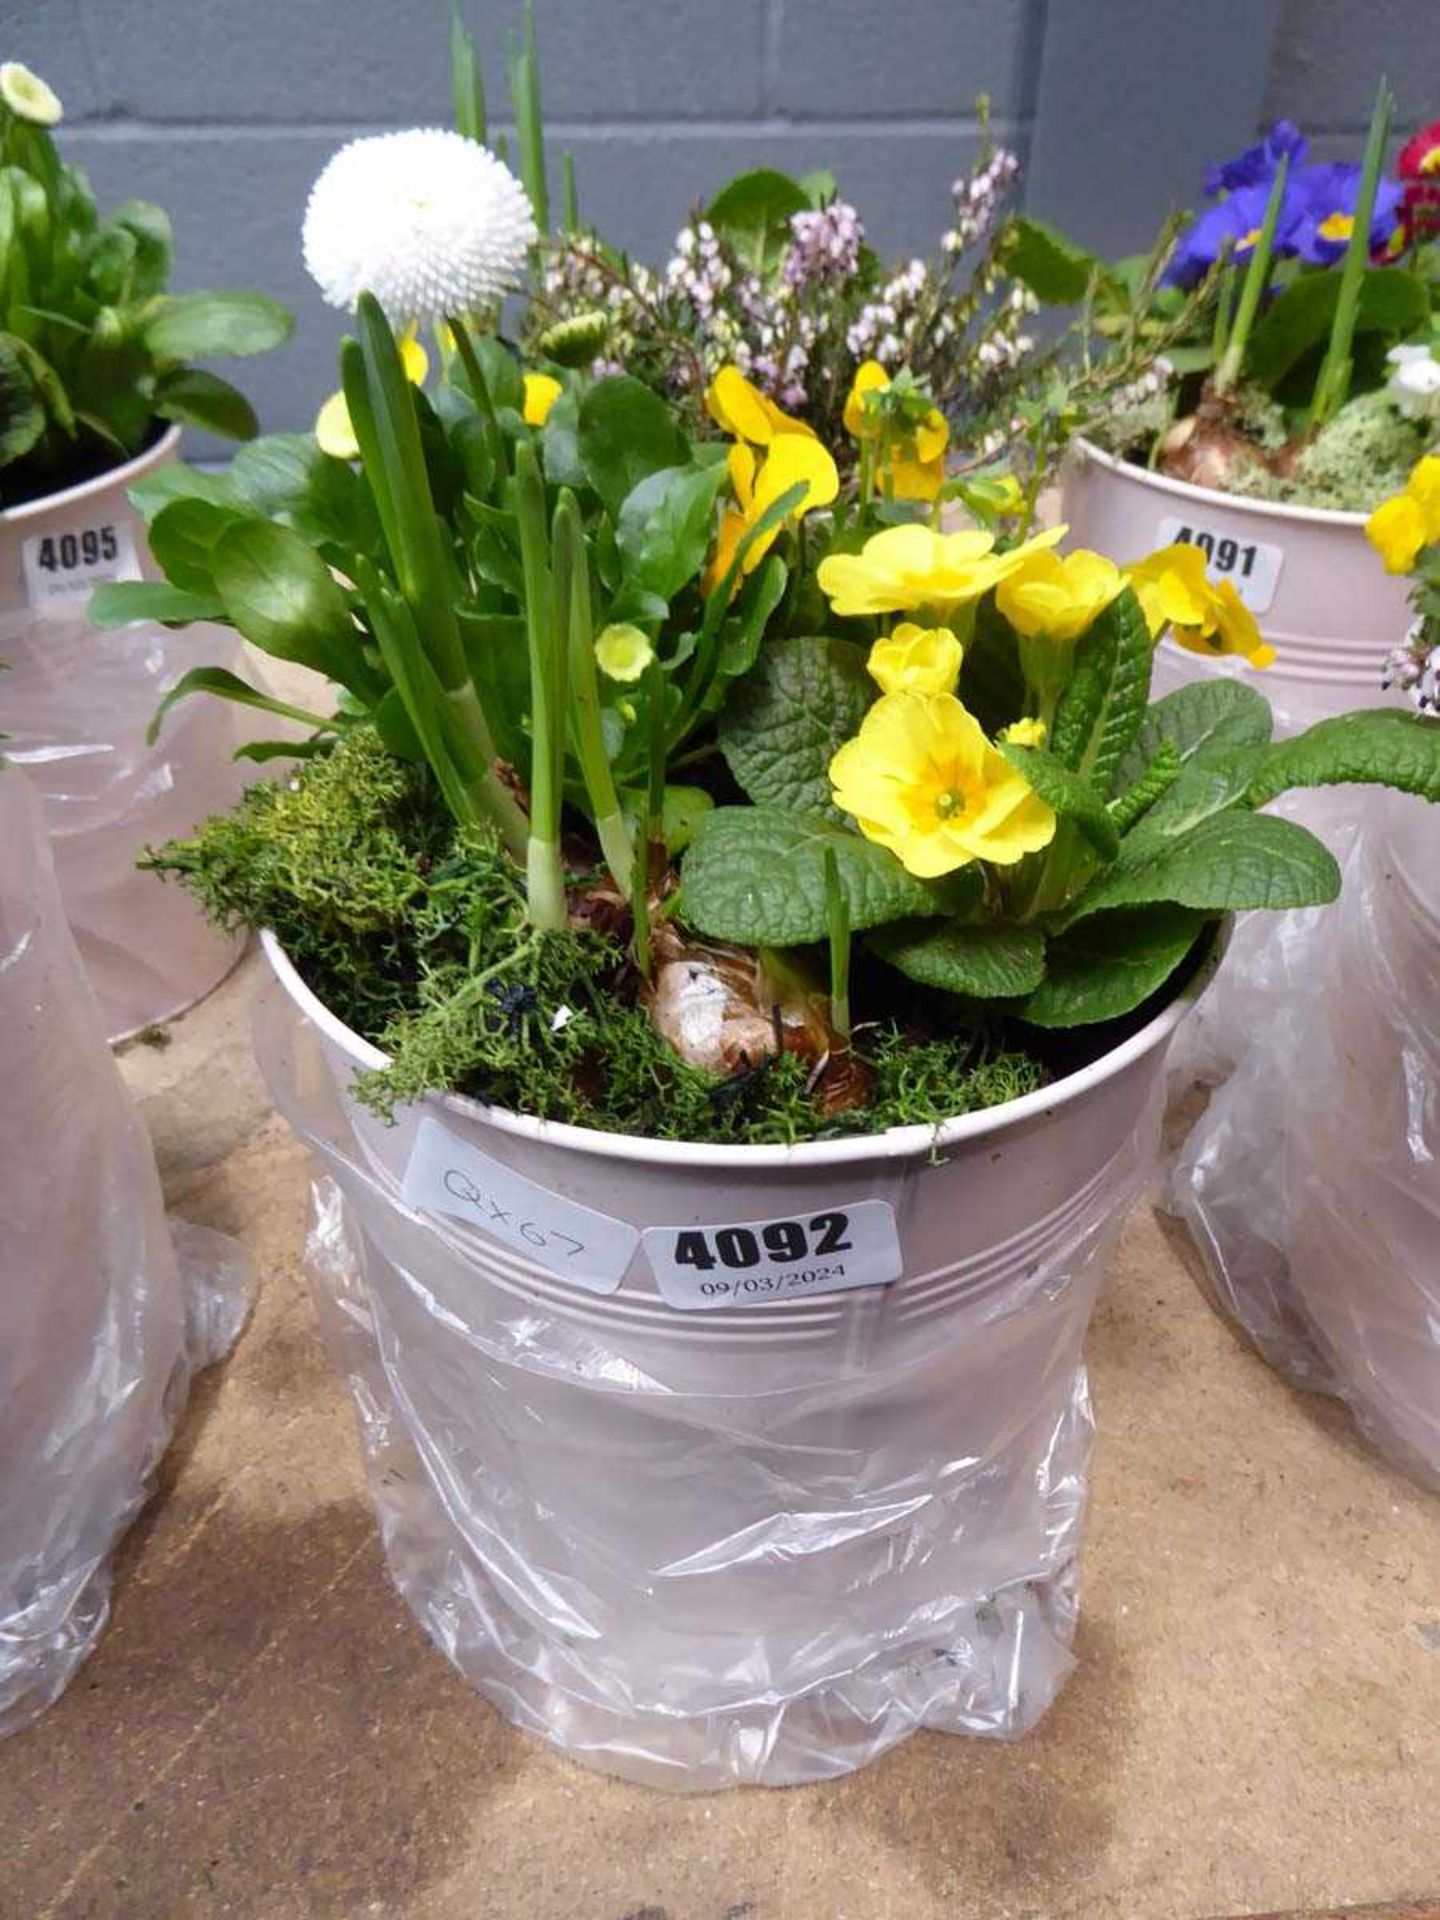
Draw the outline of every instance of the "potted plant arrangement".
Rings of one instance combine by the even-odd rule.
[[[1250,1042],[1232,1078],[1213,1099],[1183,1150],[1171,1180],[1171,1202],[1192,1227],[1216,1298],[1271,1363],[1302,1387],[1335,1393],[1351,1407],[1362,1430],[1406,1470],[1440,1487],[1440,1349],[1436,1329],[1433,1249],[1440,1202],[1435,1116],[1440,1109],[1440,1026],[1435,1018],[1435,954],[1440,941],[1440,892],[1431,809],[1407,795],[1384,794],[1365,813],[1345,862],[1345,898],[1328,929],[1316,914],[1299,915],[1247,1011]],[[1370,518],[1370,534],[1389,572],[1410,574],[1415,624],[1388,666],[1391,681],[1435,730],[1440,639],[1440,458],[1428,455]]]
[[[1365,517],[1440,437],[1440,336],[1433,316],[1437,276],[1431,201],[1440,123],[1406,143],[1395,179],[1382,170],[1392,102],[1382,84],[1361,165],[1309,163],[1305,138],[1293,124],[1279,121],[1260,144],[1213,170],[1205,185],[1210,202],[1173,241],[1151,311],[1155,325],[1180,302],[1204,294],[1194,323],[1163,348],[1163,376],[1139,402],[1092,414],[1067,472],[1062,511],[1082,539],[1126,555],[1180,539],[1199,546],[1213,580],[1229,582],[1258,619],[1277,655],[1268,685],[1282,731],[1351,705],[1373,685],[1377,662],[1398,643],[1405,626],[1404,594],[1383,576],[1365,542]],[[1124,271],[1098,275],[1086,325],[1102,347]],[[1228,668],[1224,661],[1163,649],[1160,685]]]
[[[102,587],[95,619],[217,620],[339,689],[306,708],[198,664],[166,701],[216,694],[307,727],[296,773],[150,856],[224,925],[261,928],[280,989],[261,1014],[262,1054],[280,1106],[325,1160],[341,1196],[316,1223],[316,1269],[341,1358],[355,1383],[395,1577],[433,1636],[506,1713],[585,1761],[686,1788],[842,1773],[921,1725],[1013,1735],[1040,1717],[1068,1666],[1089,1415],[1079,1349],[1106,1249],[1152,1162],[1163,1054],[1232,911],[1330,900],[1339,870],[1314,836],[1259,809],[1288,786],[1364,779],[1440,798],[1440,742],[1413,715],[1362,712],[1275,745],[1265,699],[1228,680],[1148,701],[1154,643],[1172,622],[1264,659],[1254,621],[1170,549],[1129,568],[1023,528],[1031,502],[997,470],[913,491],[905,476],[935,460],[934,396],[904,370],[851,377],[846,467],[820,431],[727,361],[694,386],[510,344],[499,314],[539,238],[531,202],[500,160],[463,132],[352,142],[311,195],[305,251],[327,297],[356,311],[323,439],[256,441],[223,479],[175,468],[147,529],[163,581]],[[442,344],[437,385],[414,349],[427,329]],[[947,489],[976,524],[941,529]]]
[[[61,104],[43,80],[15,61],[0,65],[0,631],[7,751],[41,788],[68,913],[114,1039],[178,1010],[214,983],[234,953],[189,907],[134,868],[145,839],[175,833],[239,793],[238,775],[227,765],[233,730],[213,716],[173,736],[163,757],[147,747],[144,736],[156,699],[175,676],[172,641],[152,627],[99,639],[84,621],[86,599],[100,581],[140,578],[147,565],[142,520],[128,498],[131,487],[163,489],[184,422],[240,439],[256,433],[255,414],[237,389],[193,361],[265,350],[287,337],[285,309],[259,293],[168,293],[171,229],[160,208],[132,200],[102,219],[83,173],[60,159],[51,136]]]

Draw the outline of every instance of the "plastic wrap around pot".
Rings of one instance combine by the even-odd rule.
[[[238,1247],[223,1236],[180,1222],[172,1244],[150,1143],[107,1046],[95,1001],[64,919],[37,800],[20,772],[0,766],[0,1054],[4,1063],[4,1096],[0,1103],[0,1735],[24,1726],[57,1697],[99,1636],[108,1611],[110,1550],[141,1505],[194,1368],[227,1349],[244,1317],[247,1275]]]
[[[1081,1346],[1108,1249],[1151,1169],[1163,1057],[1176,1009],[1091,1071],[1076,1098],[1014,1102],[1010,1125],[974,1115],[937,1146],[925,1131],[787,1150],[660,1145],[494,1115],[468,1101],[428,1100],[387,1129],[348,1097],[354,1065],[376,1056],[321,1008],[267,942],[286,990],[268,989],[257,1011],[257,1049],[276,1104],[321,1161],[307,1263],[329,1344],[352,1389],[391,1573],[434,1642],[508,1718],[582,1761],[648,1784],[686,1790],[818,1780],[856,1769],[920,1727],[1013,1738],[1036,1724],[1072,1665],[1076,1572],[1092,1426]],[[676,1293],[650,1255],[688,1227],[702,1247],[762,1221],[850,1218],[860,1201],[892,1218],[901,1254],[889,1282],[785,1296],[757,1306],[723,1263]],[[538,1263],[558,1206],[567,1231],[608,1249],[576,1282]]]
[[[1188,1223],[1201,1250],[1214,1296],[1273,1364],[1297,1383],[1341,1396],[1371,1440],[1406,1469],[1440,1489],[1440,1009],[1440,811],[1401,795],[1374,796],[1349,849],[1342,900],[1336,907],[1287,916],[1262,973],[1253,971],[1244,987],[1249,1046],[1180,1151],[1170,1182],[1170,1202]]]

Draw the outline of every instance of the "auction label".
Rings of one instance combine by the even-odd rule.
[[[142,578],[131,530],[123,521],[102,520],[91,523],[78,523],[66,529],[34,535],[22,543],[22,562],[27,600],[32,609],[81,607],[96,586],[122,580],[136,581]]]
[[[644,1249],[665,1301],[681,1310],[705,1310],[803,1298],[850,1289],[888,1284],[902,1275],[903,1265],[893,1209],[886,1201],[864,1200],[788,1217],[713,1226],[647,1228],[643,1235]]]
[[[1241,601],[1254,613],[1267,612],[1273,601],[1284,560],[1283,549],[1277,545],[1245,541],[1207,529],[1201,521],[1171,516],[1160,521],[1155,542],[1159,548],[1178,543],[1194,545],[1205,555],[1207,575],[1214,581],[1231,580]]]
[[[635,1226],[550,1192],[448,1132],[439,1122],[428,1116],[422,1119],[403,1182],[403,1197],[408,1206],[456,1218],[571,1283],[597,1294],[615,1293],[641,1239]]]

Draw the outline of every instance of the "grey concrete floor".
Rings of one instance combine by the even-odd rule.
[[[921,1735],[856,1777],[813,1788],[675,1800],[584,1772],[504,1724],[425,1640],[385,1578],[346,1393],[320,1348],[299,1267],[309,1177],[303,1155],[267,1107],[249,1059],[246,1006],[258,969],[253,957],[158,1050],[132,1046],[123,1066],[151,1124],[174,1205],[243,1238],[261,1281],[256,1313],[231,1358],[197,1382],[149,1508],[120,1551],[110,1629],[63,1699],[33,1728],[0,1746],[0,1916],[60,1920],[235,1915],[261,1920],[893,1920],[1183,1920],[1409,1901],[1385,1912],[1436,1920],[1440,1887],[1440,1506],[1369,1452],[1339,1409],[1286,1388],[1213,1315],[1195,1288],[1188,1252],[1147,1208],[1133,1218],[1112,1269],[1089,1347],[1099,1422],[1077,1672],[1041,1729],[1013,1747]]]

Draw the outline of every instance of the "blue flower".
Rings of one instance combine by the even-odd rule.
[[[1273,179],[1282,156],[1289,155],[1292,174],[1303,160],[1308,146],[1307,141],[1293,121],[1283,119],[1275,122],[1263,141],[1230,160],[1208,169],[1205,180],[1205,192],[1209,197],[1267,183]]]
[[[1232,259],[1243,265],[1258,242],[1266,214],[1272,184],[1268,181],[1235,189],[1224,198],[1205,208],[1181,234],[1162,276],[1164,283],[1187,289],[1198,283],[1216,262],[1228,241]],[[1295,230],[1309,208],[1288,186],[1279,210],[1273,244],[1273,254],[1278,258],[1295,252]]]
[[[1345,252],[1353,227],[1362,174],[1359,164],[1339,162],[1302,168],[1295,180],[1295,192],[1302,209],[1294,234],[1296,249],[1305,261],[1321,266],[1336,263]],[[1396,250],[1395,244],[1402,231],[1399,218],[1403,192],[1399,182],[1383,175],[1378,181],[1370,228],[1370,252],[1381,256]]]

